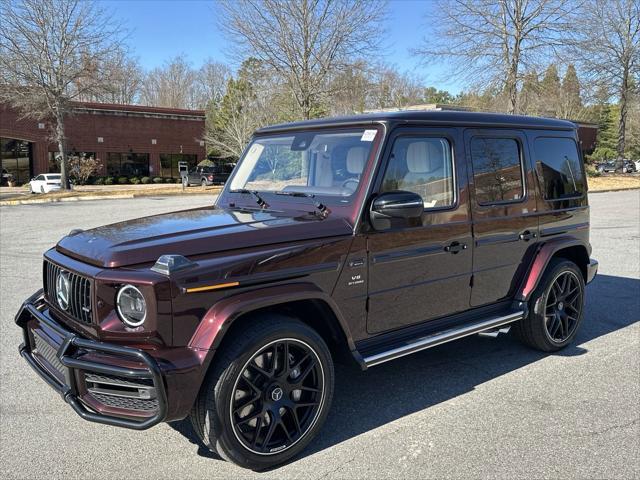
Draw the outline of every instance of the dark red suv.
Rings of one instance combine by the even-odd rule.
[[[255,135],[214,206],[149,217],[85,231],[73,231],[44,255],[43,288],[26,301],[15,320],[25,333],[20,354],[85,420],[138,429],[189,416],[203,443],[227,459],[248,468],[263,469],[284,462],[303,449],[317,433],[329,411],[334,385],[333,358],[345,354],[364,369],[468,335],[511,326],[511,332],[528,345],[550,353],[572,342],[583,317],[585,286],[595,275],[598,263],[590,259],[587,186],[574,123],[557,120],[460,112],[400,112],[301,122],[264,128]]]

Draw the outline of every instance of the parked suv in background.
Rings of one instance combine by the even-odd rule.
[[[218,163],[213,166],[199,166],[192,169],[187,174],[183,174],[182,179],[183,185],[187,187],[193,184],[197,185],[208,186],[216,184],[224,184],[233,170],[234,165],[229,163]]]
[[[612,161],[599,164],[596,168],[597,171],[603,173],[615,172],[622,173],[631,173],[637,171],[635,163],[629,160],[623,160],[621,164],[615,161]]]
[[[258,130],[214,206],[154,216],[69,234],[43,256],[44,288],[27,299],[15,319],[25,335],[20,354],[85,420],[138,429],[189,416],[197,434],[207,447],[241,466],[261,470],[287,461],[310,442],[327,417],[334,390],[334,358],[344,354],[364,369],[473,334],[507,327],[528,346],[547,352],[557,351],[572,342],[583,319],[585,285],[596,275],[597,263],[590,256],[587,186],[574,123],[558,120],[461,112],[400,112],[318,120],[274,126]]]

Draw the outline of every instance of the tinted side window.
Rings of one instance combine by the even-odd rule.
[[[438,208],[449,207],[454,204],[454,192],[453,169],[451,147],[448,141],[444,138],[424,137],[399,137],[394,143],[392,151],[382,185],[382,192],[401,190],[409,191],[419,194],[423,199],[425,208]]]
[[[476,198],[477,203],[481,205],[519,201],[524,197],[523,176],[519,143],[515,139],[505,138],[496,138],[474,137],[470,144],[474,175]]]
[[[585,182],[583,170],[581,166],[580,158],[575,141],[568,138],[562,138],[540,137],[535,140],[534,147],[536,158],[536,166],[542,187],[543,197],[547,200],[563,199],[568,197],[579,196],[585,192]]]

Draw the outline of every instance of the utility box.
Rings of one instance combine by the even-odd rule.
[[[178,164],[178,170],[180,177],[184,176],[188,174],[188,163],[185,161],[179,161]]]

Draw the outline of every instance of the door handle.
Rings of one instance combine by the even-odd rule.
[[[528,230],[526,230],[519,235],[519,239],[525,241],[529,241],[532,239],[537,237],[537,234]]]
[[[456,254],[463,250],[467,249],[467,245],[466,244],[462,244],[456,241],[451,243],[451,244],[444,247],[444,251],[445,251],[449,253]]]

